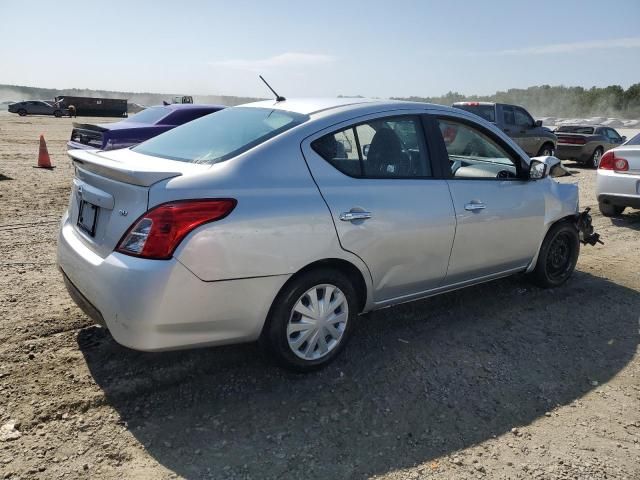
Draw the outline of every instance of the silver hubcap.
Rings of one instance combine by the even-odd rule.
[[[305,360],[317,360],[327,355],[339,345],[346,327],[349,313],[347,299],[341,290],[332,284],[322,284],[313,287],[304,293],[297,301],[292,310],[287,327],[287,338],[289,346],[296,356]]]
[[[593,157],[593,163],[595,167],[598,167],[602,155],[600,151],[601,150],[598,150],[594,152]]]

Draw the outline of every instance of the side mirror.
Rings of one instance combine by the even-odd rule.
[[[627,138],[626,136],[622,136],[621,139],[621,143],[622,143],[626,142]]]
[[[548,172],[548,168],[547,164],[543,161],[537,160],[532,159],[529,165],[529,179],[533,180],[537,180],[542,179],[546,177]]]
[[[548,176],[555,177],[569,176],[572,174],[565,169],[561,162],[558,158],[551,156],[547,156],[545,157],[536,157],[531,159],[529,166],[529,179],[534,180],[542,179]]]
[[[534,122],[534,126],[537,127],[542,127],[542,122],[543,124],[542,120],[537,120]]]

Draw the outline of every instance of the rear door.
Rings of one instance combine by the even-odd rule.
[[[449,115],[437,117],[438,129],[431,130],[438,133],[432,142],[436,147],[434,154],[448,170],[448,182],[455,209],[457,227],[445,284],[450,285],[523,269],[529,264],[536,252],[543,229],[545,208],[542,182],[529,181],[523,160],[514,149],[488,129],[467,119]]]
[[[445,277],[455,230],[455,218],[447,183],[432,162],[432,156],[425,142],[422,119],[416,115],[393,115],[366,117],[357,123],[345,123],[312,136],[305,140],[302,145],[304,156],[322,195],[330,210],[341,245],[345,249],[359,256],[367,265],[372,276],[376,303],[423,292],[441,285]]]

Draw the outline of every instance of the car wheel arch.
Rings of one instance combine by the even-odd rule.
[[[348,278],[352,283],[358,297],[359,312],[363,312],[369,302],[368,297],[370,290],[369,285],[366,280],[365,274],[355,265],[349,261],[338,258],[327,258],[315,261],[303,267],[293,274],[282,286],[274,298],[270,308],[262,331],[266,331],[274,307],[281,297],[281,293],[287,289],[290,285],[303,275],[310,271],[318,269],[330,269],[337,270]]]
[[[526,270],[526,273],[529,273],[534,270],[543,244],[550,230],[556,225],[562,222],[566,222],[571,223],[575,221],[576,217],[576,213],[561,217],[549,222],[546,226],[544,233],[542,236],[536,251],[535,255]]]

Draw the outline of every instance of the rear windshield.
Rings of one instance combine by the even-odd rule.
[[[555,131],[562,133],[566,133],[589,134],[593,134],[595,128],[591,127],[579,126],[561,126]]]
[[[234,157],[307,120],[308,116],[286,111],[265,108],[235,107],[225,109],[213,115],[205,116],[162,134],[138,145],[132,149],[140,153],[167,159],[202,164],[213,164]]]
[[[632,138],[628,141],[627,140],[626,145],[640,145],[640,134],[638,134]]]
[[[457,104],[453,106],[477,115],[481,117],[490,122],[495,122],[495,105],[481,105],[461,104]]]
[[[155,124],[159,120],[166,116],[171,110],[165,107],[150,107],[128,118],[124,121],[128,122],[132,122],[148,124]]]

